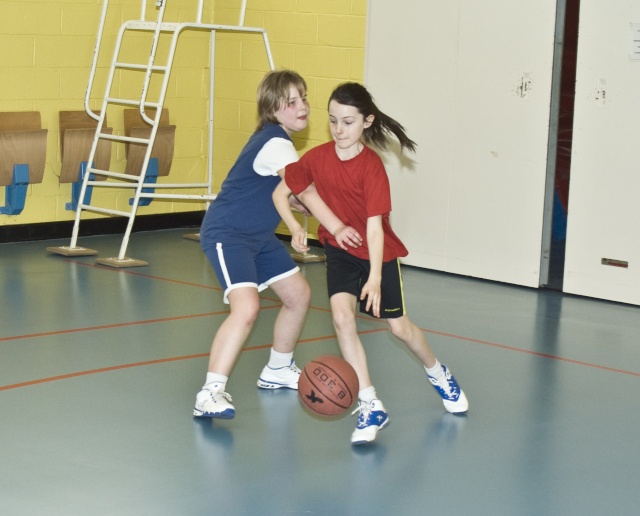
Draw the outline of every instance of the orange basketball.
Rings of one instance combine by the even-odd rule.
[[[301,401],[307,408],[318,415],[327,416],[335,416],[343,413],[351,407],[357,399],[359,385],[356,373],[352,366],[341,357],[328,355],[315,358],[306,365],[302,371],[298,385],[298,394]]]

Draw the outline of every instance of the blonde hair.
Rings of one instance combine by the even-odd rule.
[[[289,101],[290,86],[295,86],[298,90],[301,96],[305,96],[307,88],[305,80],[296,72],[287,69],[268,72],[259,84],[257,94],[258,123],[256,130],[262,129],[266,123],[278,123],[275,113],[283,104]]]

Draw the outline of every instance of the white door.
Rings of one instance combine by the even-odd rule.
[[[580,7],[578,54],[571,171],[564,282],[565,292],[640,305],[640,14],[640,3],[617,0],[606,2],[595,0],[582,0]]]
[[[539,287],[555,26],[556,0],[485,0],[481,2],[454,0],[369,0],[368,27],[366,49],[365,82],[381,110],[402,123],[419,146],[418,153],[399,156],[396,145],[383,154],[393,191],[392,225],[411,252],[404,263],[421,267],[533,287]]]

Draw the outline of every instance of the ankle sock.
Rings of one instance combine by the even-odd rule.
[[[377,399],[377,395],[374,386],[370,386],[368,387],[363,389],[359,391],[358,396],[359,400],[369,403],[375,399]]]
[[[215,387],[217,391],[224,391],[226,387],[226,384],[228,380],[227,376],[216,373],[211,372],[207,372],[205,386],[209,386],[214,387],[210,384],[216,384]]]
[[[442,377],[444,377],[444,371],[440,363],[436,358],[436,364],[431,368],[427,368],[425,365],[425,370],[428,375],[433,378],[438,379]]]
[[[271,349],[268,365],[271,369],[276,369],[288,366],[290,365],[293,359],[293,352],[288,353],[284,353],[278,352],[273,349]]]

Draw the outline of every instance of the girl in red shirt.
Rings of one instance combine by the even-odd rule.
[[[388,425],[389,417],[371,382],[364,347],[358,336],[356,321],[356,306],[359,302],[361,312],[386,320],[391,330],[424,365],[428,379],[442,398],[447,411],[460,415],[468,410],[467,398],[448,369],[437,360],[423,333],[406,315],[399,258],[406,256],[408,252],[389,224],[391,201],[389,182],[382,160],[368,145],[385,149],[390,133],[395,135],[403,149],[415,150],[415,143],[408,138],[400,124],[379,110],[365,87],[356,83],[344,83],[334,90],[329,101],[330,129],[333,141],[310,150],[297,162],[286,166],[284,179],[274,191],[273,198],[277,209],[292,234],[292,246],[298,253],[308,250],[305,232],[291,212],[288,197],[293,192],[320,222],[319,237],[324,246],[327,259],[327,281],[334,326],[341,351],[346,361],[354,367],[359,381],[358,423],[351,437],[352,445],[374,442],[378,431]]]

